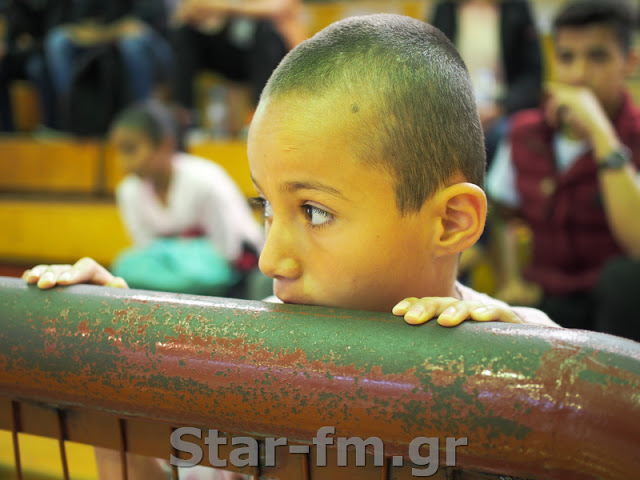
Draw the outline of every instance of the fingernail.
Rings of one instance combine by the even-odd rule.
[[[408,301],[404,300],[400,302],[394,307],[394,311],[396,309],[405,309],[409,307],[410,305],[410,303]]]
[[[419,318],[423,313],[424,315],[424,307],[420,304],[416,304],[418,305],[415,305],[408,311],[406,316],[413,318]]]
[[[474,310],[476,313],[488,313],[489,311],[489,310],[486,306],[482,306],[477,308]]]
[[[59,276],[59,281],[66,282],[70,281],[72,280],[72,276],[70,272],[65,272]]]
[[[128,288],[126,283],[124,279],[120,277],[115,277],[113,281],[109,284],[109,286],[117,288]]]
[[[441,313],[441,316],[451,316],[455,314],[456,313],[456,309],[453,307],[449,307]]]
[[[49,272],[47,272],[40,276],[40,277],[37,283],[39,287],[48,285],[54,283],[54,278],[53,273]]]

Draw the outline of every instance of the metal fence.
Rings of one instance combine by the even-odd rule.
[[[68,475],[65,440],[118,450],[123,460],[130,453],[186,461],[202,448],[202,465],[210,465],[211,430],[228,441],[219,447],[216,460],[228,460],[225,468],[267,479],[404,479],[438,470],[433,478],[484,478],[484,474],[529,478],[572,479],[592,478],[631,479],[640,471],[640,344],[598,333],[494,323],[468,323],[449,330],[434,323],[415,328],[392,315],[108,288],[84,285],[41,291],[17,279],[0,277],[0,428],[13,433],[16,470],[20,479],[19,431],[58,439],[65,479]],[[182,435],[192,447],[183,448],[169,437],[188,432],[184,427],[196,427],[202,436]],[[326,451],[326,466],[319,466],[327,436],[332,443]],[[454,443],[455,458],[447,454],[450,440]],[[127,463],[122,461],[122,478],[128,478]]]

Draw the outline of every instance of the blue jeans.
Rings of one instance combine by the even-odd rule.
[[[173,56],[171,48],[167,41],[155,31],[149,28],[143,34],[124,37],[118,40],[117,45],[128,79],[132,100],[143,100],[149,97],[158,74],[169,76],[172,68]],[[59,27],[52,30],[45,40],[45,53],[53,84],[56,94],[63,99],[68,99],[72,85],[75,65],[87,54],[91,52],[92,47],[84,47],[74,43],[67,29],[63,27]]]

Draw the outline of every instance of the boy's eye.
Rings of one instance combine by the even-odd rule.
[[[135,142],[126,141],[122,141],[120,145],[120,150],[123,154],[130,155],[135,153],[137,149],[137,146]]]
[[[264,219],[271,218],[273,215],[273,210],[271,205],[269,201],[261,197],[255,197],[250,199],[251,204],[256,207],[260,210]]]
[[[329,222],[334,218],[333,214],[332,214],[313,205],[305,204],[302,208],[307,219],[312,226],[318,226],[323,225]]]
[[[572,62],[574,58],[574,56],[572,52],[565,51],[561,51],[557,53],[557,58],[559,62],[564,64],[568,64]]]

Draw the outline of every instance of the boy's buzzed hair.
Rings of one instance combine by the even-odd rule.
[[[386,169],[394,180],[397,206],[403,214],[420,210],[424,202],[456,174],[461,173],[471,182],[483,188],[486,166],[484,140],[470,78],[465,65],[452,43],[436,28],[416,19],[397,15],[380,14],[348,18],[333,24],[292,50],[273,73],[262,94],[262,102],[292,94],[325,102],[332,118],[344,118],[354,124],[353,146],[359,157],[370,166]]]
[[[638,22],[636,6],[626,0],[576,0],[565,4],[557,14],[553,23],[553,35],[556,36],[559,29],[566,27],[573,28],[581,28],[593,25],[606,25],[613,29],[624,52],[629,53],[633,43],[633,34]]]
[[[176,139],[176,130],[172,115],[169,109],[156,100],[148,100],[137,103],[126,108],[118,114],[112,123],[112,130],[117,127],[124,127],[133,129],[142,133],[149,138],[153,145],[157,146],[161,144],[166,138]]]

